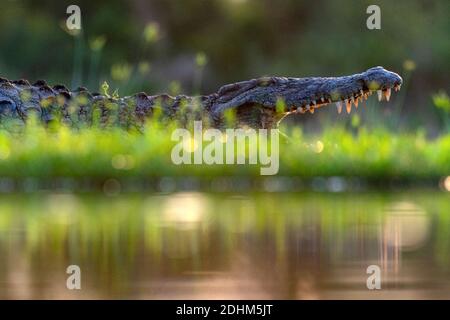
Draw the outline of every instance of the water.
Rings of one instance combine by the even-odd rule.
[[[99,194],[85,195],[42,193],[15,195],[0,195],[0,299],[56,298],[69,299],[129,298],[146,299],[343,299],[384,299],[389,298],[450,299],[450,193],[414,191],[405,193],[264,193],[214,194],[189,192],[168,194],[130,194],[111,197]],[[68,265],[79,265],[81,272],[81,290],[67,290],[66,284]],[[366,284],[369,265],[379,266],[381,273],[381,290],[368,290]]]

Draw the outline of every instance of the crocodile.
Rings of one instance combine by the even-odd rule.
[[[149,95],[142,92],[121,98],[107,94],[91,93],[83,86],[71,92],[66,86],[58,84],[51,87],[43,79],[31,84],[24,79],[12,81],[0,77],[0,123],[10,118],[16,118],[25,123],[32,113],[46,123],[59,120],[70,125],[84,124],[90,126],[97,124],[101,126],[116,125],[127,128],[134,126],[142,127],[150,119],[179,121],[181,125],[187,126],[191,120],[203,120],[211,127],[221,128],[230,127],[273,128],[286,116],[293,113],[297,114],[312,113],[318,108],[335,103],[339,113],[345,108],[349,114],[353,105],[357,108],[359,103],[367,99],[372,93],[377,92],[379,101],[384,99],[389,101],[392,89],[397,92],[402,84],[402,77],[379,66],[357,74],[337,77],[308,77],[304,78],[282,77],[265,77],[229,84],[221,87],[217,92],[207,95],[193,97],[184,95],[174,97],[167,94]]]

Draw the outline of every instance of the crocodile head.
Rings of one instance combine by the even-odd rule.
[[[389,101],[392,89],[398,91],[402,84],[402,78],[397,74],[380,67],[373,67],[364,72],[352,75],[339,77],[320,77],[298,78],[269,77],[250,80],[225,86],[218,91],[216,100],[212,108],[213,116],[219,119],[227,109],[236,109],[237,126],[245,126],[269,128],[274,126],[281,119],[288,114],[309,112],[314,113],[315,109],[335,103],[340,114],[344,105],[349,114],[353,106],[357,107],[360,102],[367,99],[372,93],[377,92],[379,100]],[[277,107],[277,103],[280,99],[284,102],[281,110]]]

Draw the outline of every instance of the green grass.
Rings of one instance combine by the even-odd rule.
[[[147,125],[142,132],[129,132],[114,127],[106,129],[94,128],[73,129],[63,126],[57,126],[47,129],[36,123],[30,123],[25,126],[11,127],[2,126],[0,130],[0,177],[18,179],[30,178],[49,179],[60,177],[101,179],[129,177],[140,179],[168,176],[188,176],[212,178],[223,176],[241,176],[248,177],[260,175],[260,165],[174,165],[171,160],[171,150],[177,142],[171,141],[170,136],[176,124],[163,126],[154,122]],[[450,134],[444,134],[432,140],[427,139],[423,133],[409,133],[395,134],[384,129],[370,130],[359,128],[355,133],[337,128],[328,129],[319,135],[305,134],[298,127],[285,131],[289,139],[280,138],[280,166],[279,175],[305,178],[338,176],[345,177],[361,177],[369,180],[402,179],[412,180],[437,179],[450,175]]]

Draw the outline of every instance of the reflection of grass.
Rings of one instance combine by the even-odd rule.
[[[128,132],[113,127],[108,129],[84,128],[75,130],[62,126],[45,129],[39,125],[28,124],[25,128],[5,123],[0,131],[0,176],[20,179],[30,177],[41,179],[60,177],[69,178],[79,178],[84,177],[98,179],[128,177],[142,179],[165,176],[196,176],[213,177],[225,175],[259,176],[259,167],[252,165],[205,165],[177,166],[171,163],[171,151],[176,142],[171,141],[170,135],[175,126],[154,123],[150,124],[141,132]],[[427,179],[450,175],[450,134],[443,135],[433,140],[426,139],[423,134],[394,134],[385,130],[369,131],[362,128],[355,134],[341,129],[328,129],[319,136],[312,136],[304,134],[296,128],[288,133],[289,141],[282,139],[280,149],[280,175],[305,177],[358,176],[364,178],[381,180],[386,179]]]
[[[380,229],[390,230],[387,208],[399,201],[414,201],[414,205],[422,209],[435,227],[428,230],[429,235],[417,250],[430,257],[429,263],[441,266],[444,270],[448,270],[450,237],[448,225],[450,205],[447,194],[418,192],[413,194],[328,194],[306,193],[274,194],[242,194],[238,196],[189,193],[166,196],[131,195],[113,198],[96,195],[45,194],[0,196],[0,233],[6,236],[0,238],[0,250],[6,259],[13,257],[12,251],[25,253],[32,262],[46,266],[68,259],[69,263],[75,262],[99,275],[99,281],[108,283],[110,277],[116,280],[131,278],[142,263],[146,274],[177,274],[183,271],[210,268],[219,270],[226,269],[236,251],[243,250],[252,243],[262,252],[276,252],[273,263],[282,263],[299,254],[299,244],[305,251],[312,250],[325,262],[340,264],[350,255],[356,257],[358,252],[352,245],[364,242],[367,246],[361,257],[377,259]],[[209,265],[211,256],[215,257],[216,265]],[[189,220],[177,212],[195,217]],[[409,214],[394,219],[408,218]]]

